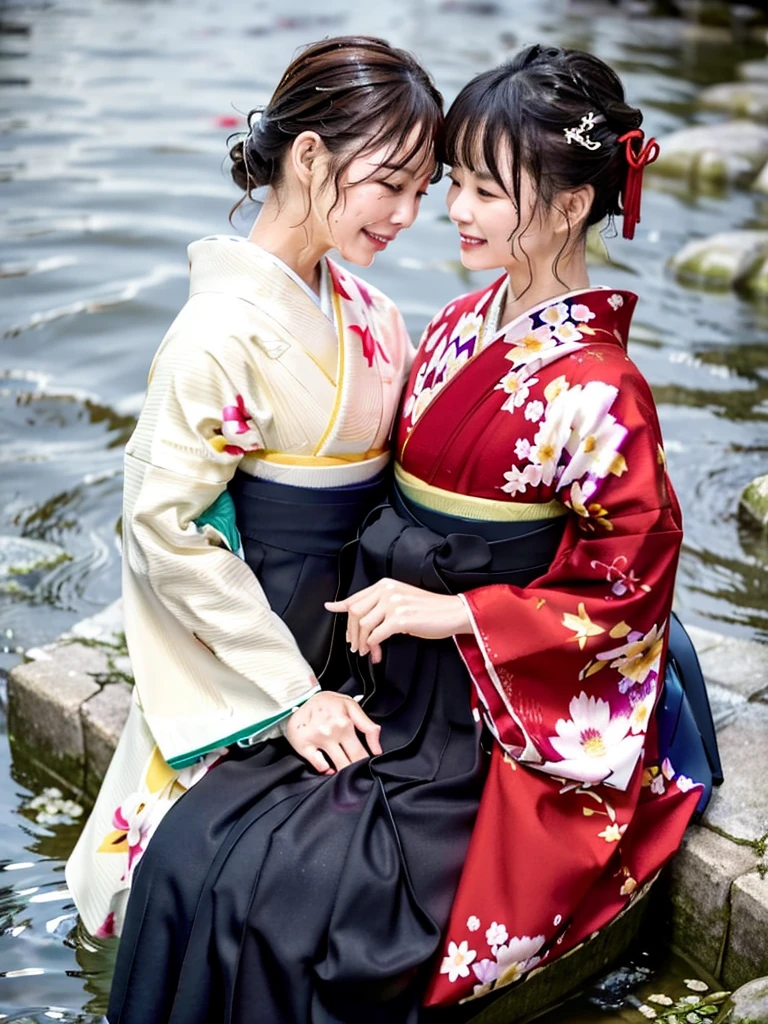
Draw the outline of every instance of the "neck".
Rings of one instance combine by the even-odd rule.
[[[509,280],[509,287],[500,326],[505,325],[528,310],[562,294],[590,287],[584,247],[567,258],[562,258],[557,267],[557,276],[553,271],[553,261],[542,261],[529,269],[527,265],[516,263],[506,268]]]
[[[288,266],[317,294],[320,289],[320,260],[328,250],[327,246],[313,241],[311,217],[305,219],[306,210],[298,209],[296,203],[289,201],[279,204],[274,190],[270,188],[266,199],[248,237],[248,241],[254,243],[280,259]]]

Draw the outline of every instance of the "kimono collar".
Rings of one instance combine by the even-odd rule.
[[[572,342],[609,341],[615,340],[626,350],[631,318],[638,298],[634,292],[599,286],[579,289],[550,298],[526,311],[497,331],[495,337],[536,351]],[[505,293],[506,275],[492,285],[488,314],[499,312],[497,298]],[[495,325],[489,325],[492,332]]]
[[[316,310],[320,306],[307,288],[301,287],[293,275],[265,250],[243,238],[220,235],[206,237],[188,245],[190,272],[190,296],[201,293],[216,293],[232,295],[263,307],[265,299],[276,298],[276,289],[280,294],[279,302],[284,301],[287,289],[292,301],[300,305],[311,304]],[[321,288],[328,288],[327,264],[322,260]]]

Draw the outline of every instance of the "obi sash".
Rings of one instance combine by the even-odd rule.
[[[444,545],[455,547],[458,540],[469,553],[471,537],[460,535],[473,534],[492,555],[493,569],[490,579],[487,571],[469,566],[459,574],[447,567],[440,571],[440,554],[434,556],[438,574],[453,593],[493,582],[493,573],[503,575],[503,582],[524,586],[545,571],[554,559],[565,525],[564,517],[512,522],[482,521],[448,514],[422,505],[406,495],[396,485],[392,500],[393,508],[403,520],[445,538]],[[715,731],[704,678],[691,640],[677,616],[672,612],[669,628],[669,640],[662,695],[656,710],[660,762],[668,757],[677,772],[704,784],[697,811],[703,812],[711,795],[712,787],[723,781]]]
[[[343,549],[353,541],[366,514],[384,497],[386,490],[385,473],[380,473],[368,480],[335,488],[315,488],[291,485],[257,478],[238,470],[229,486],[245,560],[257,576],[272,609],[289,627],[303,655],[320,679],[329,669],[333,660],[335,616],[324,609],[324,602],[335,599],[348,580],[347,566],[353,559],[353,551]]]

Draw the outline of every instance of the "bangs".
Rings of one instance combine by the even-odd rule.
[[[356,148],[355,157],[381,149],[387,154],[381,163],[394,172],[404,169],[419,158],[417,170],[428,164],[433,167],[429,182],[438,182],[443,174],[438,149],[442,137],[443,114],[437,103],[422,89],[411,83],[401,82],[389,89],[379,87],[373,109],[369,109],[365,124],[355,124],[352,136],[365,141]],[[371,133],[371,122],[375,127]]]
[[[524,127],[518,114],[519,102],[514,81],[504,80],[499,75],[499,68],[476,77],[462,89],[447,113],[438,156],[442,162],[451,166],[462,167],[476,174],[488,174],[504,192],[513,199],[519,191],[519,176],[521,164],[521,141],[524,136]],[[511,161],[512,179],[503,173],[502,166],[506,170],[506,157]]]

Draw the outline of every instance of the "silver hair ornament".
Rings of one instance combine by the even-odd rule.
[[[584,134],[591,131],[604,118],[595,116],[594,112],[591,111],[582,118],[580,123],[577,127],[567,128],[563,129],[566,141],[569,145],[574,142],[589,150],[596,150],[601,148],[602,143]]]

